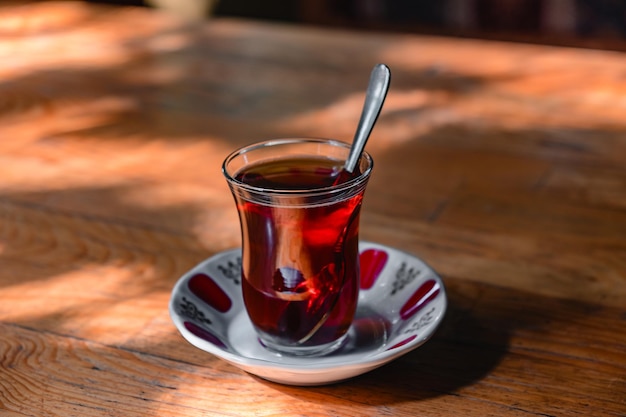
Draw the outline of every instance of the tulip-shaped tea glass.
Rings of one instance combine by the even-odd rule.
[[[261,342],[267,348],[280,354],[295,355],[326,355],[342,345],[355,314],[359,287],[359,267],[358,244],[359,218],[363,195],[374,163],[369,154],[364,153],[352,175],[342,169],[349,152],[349,145],[337,140],[298,138],[272,140],[251,145],[235,151],[226,158],[222,169],[236,202],[242,233],[242,288],[244,304]]]

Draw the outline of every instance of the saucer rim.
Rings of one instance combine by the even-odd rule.
[[[301,363],[287,363],[256,357],[246,356],[223,350],[195,335],[185,328],[183,317],[176,311],[175,304],[176,295],[181,293],[181,287],[185,285],[191,275],[207,268],[217,257],[226,257],[231,254],[241,253],[241,247],[223,250],[201,261],[182,274],[172,289],[169,304],[169,315],[175,326],[184,339],[198,349],[214,355],[248,372],[269,380],[293,384],[293,381],[282,378],[274,378],[259,373],[260,367],[267,372],[276,371],[288,372],[300,376],[309,376],[325,374],[329,372],[351,372],[350,376],[343,377],[338,380],[331,378],[324,379],[323,383],[343,380],[375,369],[404,355],[426,343],[435,333],[442,321],[448,307],[448,300],[445,285],[437,272],[419,257],[405,251],[386,245],[369,241],[359,240],[359,252],[369,249],[378,249],[397,252],[407,257],[415,259],[421,263],[440,286],[440,296],[441,309],[433,320],[433,324],[426,333],[403,345],[389,350],[379,351],[375,350],[365,355],[357,352],[341,354],[341,350],[319,357],[288,357],[292,361],[301,361]],[[316,359],[324,359],[322,366],[316,364]],[[299,381],[297,385],[308,385],[305,381]],[[244,306],[237,314],[245,314]],[[313,381],[310,385],[318,385]],[[385,346],[381,343],[378,348]]]

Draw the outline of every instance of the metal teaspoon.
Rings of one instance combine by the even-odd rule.
[[[349,173],[353,172],[360,158],[365,146],[382,108],[390,83],[390,70],[385,64],[377,64],[372,70],[364,104],[362,112],[349,154],[344,166],[344,170]]]

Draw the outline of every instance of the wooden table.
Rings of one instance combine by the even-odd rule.
[[[454,39],[337,31],[233,20],[187,23],[144,9],[95,7],[78,2],[0,7],[0,414],[4,416],[204,416],[214,415],[399,416],[626,416],[626,54]],[[367,150],[375,157],[375,170],[366,195],[361,222],[361,238],[402,249],[422,258],[441,274],[448,291],[449,309],[439,330],[428,343],[382,368],[340,384],[309,388],[282,386],[252,376],[186,343],[170,321],[167,307],[173,285],[184,272],[203,259],[240,244],[236,209],[219,168],[225,155],[241,145],[267,138],[299,135],[333,137],[349,141],[356,126],[370,69],[376,62],[386,62],[393,72],[391,91]]]

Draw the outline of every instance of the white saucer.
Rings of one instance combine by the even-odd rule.
[[[245,310],[242,299],[240,270],[241,256],[240,248],[220,253],[202,262],[182,276],[173,289],[169,309],[172,320],[185,339],[193,345],[261,378],[289,385],[320,385],[341,381],[375,369],[420,346],[430,338],[443,318],[447,305],[445,289],[440,277],[420,259],[390,247],[368,242],[360,242],[361,264],[361,287],[356,317],[350,330],[346,342],[339,350],[323,357],[296,357],[280,355],[268,350],[261,345]]]

